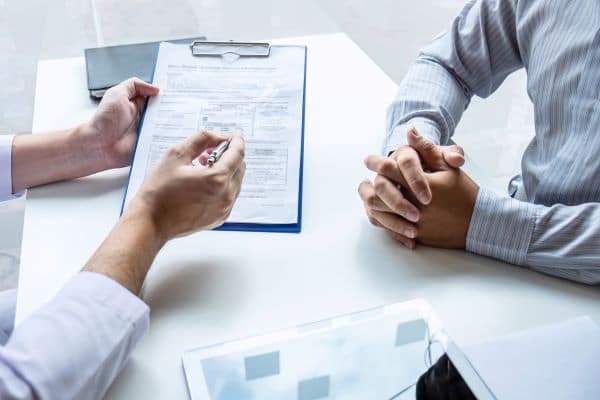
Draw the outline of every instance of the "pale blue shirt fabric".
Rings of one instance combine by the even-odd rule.
[[[94,399],[101,398],[124,364],[136,344],[147,330],[149,322],[149,308],[144,302],[121,285],[105,276],[90,272],[80,272],[48,303],[22,322],[17,328],[13,330],[17,290],[0,291],[0,399]],[[11,152],[13,136],[0,136],[0,201],[13,198],[11,178]]]
[[[523,201],[508,197],[499,196],[484,188],[480,189],[467,236],[467,250],[561,277],[590,284],[600,284],[600,2],[595,0],[555,1],[524,0],[470,0],[452,23],[450,29],[422,49],[418,58],[400,85],[397,97],[388,110],[388,132],[384,148],[385,155],[406,143],[406,130],[413,125],[426,137],[439,144],[446,144],[455,131],[463,112],[474,95],[486,97],[495,91],[509,74],[523,67],[527,73],[527,91],[534,105],[536,134],[522,157]]]

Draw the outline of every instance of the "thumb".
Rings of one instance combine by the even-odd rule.
[[[439,146],[420,135],[416,129],[413,127],[409,129],[407,136],[409,146],[415,149],[421,158],[425,167],[434,172],[444,170],[448,168],[441,149]]]
[[[138,96],[144,97],[157,95],[159,91],[158,87],[148,83],[138,78],[129,78],[120,84],[125,90],[129,99],[132,99]]]
[[[459,168],[465,163],[464,152],[461,147],[456,145],[450,146],[444,146],[443,151],[442,149],[444,159],[449,166],[453,168]]]
[[[202,154],[208,148],[217,146],[220,143],[230,138],[226,135],[218,134],[204,130],[191,136],[186,139],[178,145],[180,154],[184,155],[185,159],[190,162]]]

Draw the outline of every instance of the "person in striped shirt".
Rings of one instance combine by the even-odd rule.
[[[400,85],[397,97],[388,110],[387,133],[383,155],[370,155],[366,161],[367,167],[378,174],[374,180],[360,183],[359,191],[371,222],[387,231],[403,245],[414,249],[416,242],[438,247],[459,248],[560,277],[588,284],[600,284],[600,48],[600,2],[588,0],[566,2],[525,0],[470,0],[453,21],[449,30],[424,47]],[[521,68],[527,71],[527,91],[534,105],[536,133],[523,155],[521,174],[511,181],[509,196],[500,196],[478,185],[459,168],[464,161],[461,148],[448,145],[460,119],[472,96],[487,97],[497,89],[508,75]]]

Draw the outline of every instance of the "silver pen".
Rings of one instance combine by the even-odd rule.
[[[211,166],[212,166],[222,155],[227,149],[231,140],[231,138],[222,142],[213,150],[209,156],[207,161],[210,167]]]

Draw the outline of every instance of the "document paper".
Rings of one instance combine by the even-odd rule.
[[[160,94],[149,100],[140,131],[123,206],[124,210],[138,191],[146,175],[169,147],[204,129],[229,134],[239,131],[244,136],[246,144],[245,159],[247,167],[240,195],[227,222],[257,224],[298,224],[301,178],[305,66],[306,48],[299,46],[272,46],[269,57],[239,57],[230,53],[219,56],[192,56],[190,46],[161,43],[157,57],[153,81],[160,89]]]
[[[531,329],[467,348],[465,354],[479,374],[498,399],[536,399],[555,400],[566,399],[573,400],[600,399],[600,385],[598,381],[598,372],[600,368],[600,328],[588,317],[579,317],[538,328]]]

